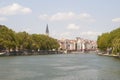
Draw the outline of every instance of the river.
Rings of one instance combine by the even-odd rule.
[[[120,80],[120,59],[112,58],[114,57],[99,56],[93,53],[89,54],[64,54],[48,55],[30,56],[22,56],[4,57],[0,57],[0,80]]]

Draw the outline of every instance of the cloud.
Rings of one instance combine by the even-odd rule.
[[[43,20],[56,21],[70,20],[75,20],[88,21],[93,22],[96,20],[94,19],[93,19],[91,15],[87,13],[75,14],[77,13],[71,12],[58,12],[58,13],[51,15],[44,14],[39,16],[39,18]]]
[[[90,36],[99,35],[101,33],[99,32],[88,31],[86,32],[81,32],[81,35],[85,35]]]
[[[67,27],[67,29],[72,30],[79,30],[79,26],[78,26],[74,24],[69,24]]]
[[[60,36],[62,38],[69,38],[71,34],[70,32],[63,32],[65,33],[61,33]]]
[[[65,39],[70,38],[71,34],[71,32],[59,32],[61,33],[57,32],[51,32],[51,36],[58,39],[65,38]]]
[[[4,17],[0,17],[0,21],[6,21],[8,19]]]
[[[42,14],[44,15],[40,15],[39,18],[43,20],[49,20],[50,17],[46,14]]]
[[[20,5],[16,3],[12,3],[14,4],[10,5],[0,8],[0,15],[10,15],[23,14],[27,14],[32,12],[32,10],[31,9]]]
[[[75,17],[75,14],[72,12],[65,13],[59,12],[55,14],[50,16],[51,15],[44,14],[39,16],[40,19],[48,20],[52,21],[56,21],[67,20],[71,19]]]
[[[96,40],[98,36],[98,35],[102,34],[102,32],[88,31],[84,32],[77,33],[71,32],[64,32],[60,33],[56,32],[51,33],[51,36],[56,38],[59,39],[63,39],[61,38],[68,39],[75,39],[76,37],[80,37],[85,39]]]
[[[31,28],[25,28],[20,31],[25,31],[29,33],[31,32]]]
[[[67,13],[58,13],[50,17],[52,18],[50,19],[51,21],[62,20],[67,20],[71,19],[75,17],[75,14],[71,12]]]
[[[96,40],[96,39],[98,36],[99,35],[102,33],[100,32],[88,31],[84,32],[81,32],[80,35],[81,36],[88,39],[92,39]]]
[[[120,18],[114,18],[113,20],[112,18],[112,22],[120,22]]]
[[[68,39],[75,39],[76,37],[80,37],[86,39],[96,40],[99,34],[100,36],[101,32],[87,31],[85,32],[81,32],[78,34],[74,34],[74,32],[67,32],[57,33],[57,32],[53,35],[51,36],[58,38],[59,39],[63,38]],[[57,34],[57,35],[56,36],[56,34]]]

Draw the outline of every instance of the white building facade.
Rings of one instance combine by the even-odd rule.
[[[58,41],[60,45],[60,49],[64,50],[75,51],[87,51],[96,50],[97,49],[97,45],[96,41],[89,40],[78,37],[74,40],[64,39]]]

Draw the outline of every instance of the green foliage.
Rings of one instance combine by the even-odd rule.
[[[116,37],[112,42],[113,49],[113,53],[118,54],[116,53],[120,52],[120,37]]]
[[[31,37],[28,33],[24,32],[19,32],[18,34],[17,32],[17,37],[18,45],[19,49],[30,49],[31,44],[32,42]]]
[[[16,41],[15,32],[10,29],[9,29],[5,26],[0,25],[0,44],[2,48],[9,48],[7,49],[13,48],[13,50],[16,46]]]
[[[99,37],[97,41],[98,45],[98,49],[99,48],[102,50],[106,50],[108,46],[109,47],[110,46],[109,41],[109,37],[110,37],[109,33],[104,33],[100,36]]]
[[[0,50],[7,49],[10,51],[10,49],[15,50],[17,48],[20,50],[26,50],[24,49],[35,50],[39,50],[37,49],[42,50],[47,50],[58,49],[59,45],[56,39],[50,37],[45,35],[39,34],[31,34],[33,35],[26,33],[28,32],[19,32],[17,33],[3,25],[0,25]]]
[[[118,28],[114,30],[109,33],[104,33],[100,36],[98,37],[97,41],[98,47],[100,50],[104,50],[105,52],[106,49],[111,47],[112,48],[113,48],[112,52],[115,54],[119,52],[120,52],[120,28]]]

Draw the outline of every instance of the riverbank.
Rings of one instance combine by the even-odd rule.
[[[120,55],[110,54],[109,54],[97,53],[97,55],[104,56],[113,57],[120,58]]]
[[[33,51],[29,50],[25,50],[23,51],[19,51],[5,52],[0,52],[0,56],[23,56],[36,55],[43,55],[56,54],[62,54],[62,52],[58,51],[47,50]]]

